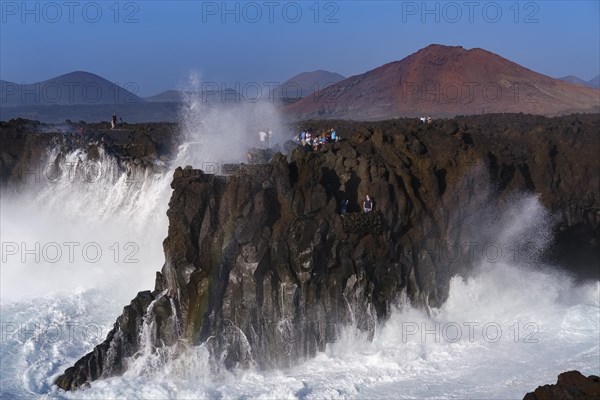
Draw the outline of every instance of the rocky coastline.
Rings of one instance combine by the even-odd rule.
[[[310,127],[318,131],[334,126],[343,139],[315,152],[287,143],[288,154],[276,153],[268,163],[239,165],[232,174],[214,175],[184,165],[174,171],[168,215],[169,230],[163,246],[166,258],[153,289],[139,293],[124,309],[106,339],[57,378],[56,384],[65,391],[81,388],[96,380],[124,373],[128,360],[142,350],[141,331],[151,329],[152,347],[176,349],[181,346],[207,345],[215,362],[231,369],[254,365],[260,368],[279,368],[322,351],[343,326],[351,325],[370,334],[386,319],[401,297],[418,308],[438,307],[445,301],[451,276],[468,273],[470,266],[439,255],[441,247],[474,239],[465,228],[478,210],[510,203],[520,194],[535,194],[555,218],[555,242],[542,261],[564,266],[581,279],[599,279],[595,266],[600,260],[600,184],[597,179],[600,121],[597,115],[573,115],[554,118],[517,114],[502,114],[453,118],[426,124],[410,119],[375,122],[331,121],[305,121],[296,126],[298,130]],[[131,130],[128,137],[104,135],[102,145],[130,162],[152,163],[152,157],[168,157],[176,139],[162,126],[152,135],[146,130]],[[2,124],[2,140],[12,144],[2,148],[3,186],[14,182],[18,164],[30,162],[55,139],[33,140],[26,132],[16,133],[16,122]],[[375,199],[375,210],[365,215],[360,205],[367,193]],[[339,203],[348,199],[348,213],[341,216]],[[150,152],[138,145],[146,142]]]

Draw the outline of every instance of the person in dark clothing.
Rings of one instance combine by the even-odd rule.
[[[364,202],[363,203],[363,209],[365,213],[371,212],[373,207],[373,203],[369,195],[367,194]]]
[[[343,199],[341,202],[340,210],[340,214],[343,215],[345,215],[347,213],[347,209],[348,201],[347,199]]]

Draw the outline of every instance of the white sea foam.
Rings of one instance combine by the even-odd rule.
[[[200,168],[203,161],[239,160],[243,151],[222,152],[219,144],[206,151],[205,128],[199,128],[198,118],[211,130],[220,128],[218,114],[186,116],[185,143],[168,172],[162,173],[141,169],[123,174],[114,158],[101,150],[99,164],[80,150],[67,154],[64,162],[91,176],[101,175],[94,183],[68,180],[66,165],[59,181],[31,183],[22,191],[2,198],[2,241],[22,245],[75,242],[100,244],[104,256],[99,262],[90,262],[76,252],[73,264],[64,255],[57,263],[48,261],[55,253],[48,253],[37,263],[29,253],[23,262],[19,253],[7,257],[1,268],[2,367],[2,398],[126,398],[130,399],[169,398],[299,398],[304,399],[371,398],[519,398],[541,384],[554,382],[559,372],[577,368],[584,373],[600,375],[600,282],[578,284],[569,276],[543,264],[528,262],[536,256],[528,253],[526,259],[510,256],[492,260],[480,256],[475,269],[465,276],[456,276],[451,279],[448,299],[439,309],[417,310],[401,301],[387,322],[377,327],[373,341],[352,326],[343,328],[337,342],[328,344],[324,352],[289,369],[270,371],[246,370],[228,371],[211,364],[207,350],[203,346],[189,347],[175,358],[148,351],[132,363],[126,375],[94,382],[91,388],[73,393],[64,393],[51,384],[57,376],[104,339],[122,308],[140,290],[153,288],[154,273],[164,263],[161,244],[167,229],[166,211],[173,167],[189,163]],[[540,250],[549,243],[550,217],[535,197],[518,198],[503,210],[484,210],[495,215],[494,224],[479,228],[480,237],[510,247],[530,242],[527,252]],[[137,245],[134,264],[123,262],[133,249],[124,247],[128,242]],[[227,125],[228,132],[238,131],[245,136],[247,125]],[[113,244],[119,244],[119,254],[115,263]],[[220,118],[237,118],[235,114],[223,113]],[[188,145],[200,141],[200,148]],[[47,156],[53,162],[56,153]]]

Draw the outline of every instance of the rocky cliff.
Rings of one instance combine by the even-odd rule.
[[[600,399],[600,377],[593,375],[586,377],[578,371],[569,371],[563,373],[558,376],[557,383],[553,385],[546,385],[540,386],[533,392],[527,393],[522,400],[546,400],[559,399],[582,400],[587,400]]]
[[[52,168],[60,162],[68,152],[79,149],[85,151],[93,160],[98,157],[99,147],[103,147],[107,153],[118,160],[122,169],[126,170],[136,167],[158,169],[157,164],[163,164],[172,157],[178,140],[177,125],[168,123],[122,124],[116,130],[111,130],[108,123],[91,123],[66,121],[60,124],[51,124],[19,118],[7,121],[0,121],[0,182],[0,186],[17,188],[29,180],[50,180],[55,177]],[[57,151],[56,158],[49,164],[48,154],[53,150]]]
[[[318,131],[333,125],[344,139],[315,153],[298,147],[288,157],[277,153],[269,164],[241,165],[227,176],[209,175],[191,168],[176,169],[172,183],[168,237],[164,240],[165,262],[152,291],[140,292],[124,310],[105,340],[57,379],[56,384],[67,391],[82,387],[92,381],[122,373],[145,345],[169,351],[175,357],[181,347],[203,344],[211,351],[214,363],[230,368],[254,364],[261,368],[284,366],[324,349],[347,324],[372,334],[375,326],[385,320],[400,297],[419,307],[439,306],[447,296],[450,276],[468,271],[468,262],[457,262],[438,250],[451,243],[487,239],[466,228],[474,223],[494,224],[476,212],[511,202],[520,193],[535,193],[556,218],[557,241],[546,259],[562,261],[580,275],[597,279],[600,235],[599,139],[600,123],[597,115],[575,115],[553,119],[521,115],[486,115],[420,124],[412,119],[372,123],[317,121],[302,123]],[[365,215],[359,207],[367,192],[375,199],[375,211]],[[340,215],[339,203],[348,199],[348,214]]]

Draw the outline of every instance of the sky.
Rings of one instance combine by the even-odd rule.
[[[588,80],[600,74],[600,1],[368,1],[150,1],[10,1],[0,0],[0,79],[18,83],[34,83],[77,70],[92,72],[147,97],[168,89],[190,88],[190,77],[222,86],[281,83],[298,73],[322,69],[350,76],[365,72],[388,62],[399,60],[432,43],[486,49],[535,71],[554,77],[573,75]]]

